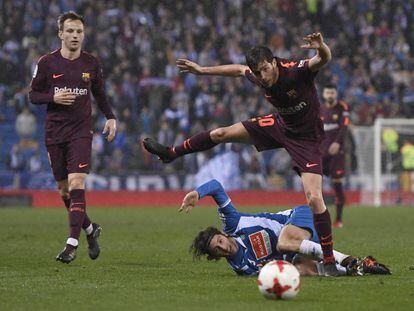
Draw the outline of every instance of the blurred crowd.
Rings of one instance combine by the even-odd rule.
[[[257,176],[265,173],[267,180],[258,177],[255,182],[279,185],[286,184],[286,175],[290,170],[289,158],[285,154],[275,151],[264,155],[253,152],[251,147],[218,148],[201,156],[191,156],[164,167],[142,150],[137,140],[147,136],[155,137],[163,144],[172,145],[201,130],[229,124],[270,112],[272,108],[262,97],[258,89],[242,78],[204,77],[180,74],[175,65],[176,59],[185,57],[204,65],[214,65],[230,63],[245,63],[244,52],[254,45],[268,45],[277,56],[290,59],[301,59],[313,56],[314,52],[300,49],[303,36],[311,32],[321,31],[332,50],[333,59],[329,66],[319,73],[317,79],[319,87],[332,82],[338,85],[340,97],[350,104],[352,124],[371,125],[376,117],[414,117],[414,2],[402,0],[233,0],[209,1],[182,0],[168,1],[130,1],[42,0],[36,1],[14,0],[0,0],[1,7],[0,36],[0,106],[14,106],[18,114],[28,107],[33,111],[36,107],[28,105],[27,92],[32,72],[40,56],[59,47],[56,19],[61,12],[73,10],[83,15],[86,21],[85,49],[98,56],[103,65],[108,96],[119,121],[119,131],[114,144],[107,144],[101,135],[104,119],[96,107],[93,111],[96,129],[93,146],[94,171],[108,173],[121,173],[133,170],[146,171],[162,170],[166,172],[183,171],[194,174],[210,156],[220,152],[237,151],[243,172]],[[36,130],[41,132],[44,126],[38,125]]]

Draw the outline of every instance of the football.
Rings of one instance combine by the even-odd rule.
[[[299,272],[294,265],[286,261],[279,260],[268,262],[261,270],[258,277],[258,284],[259,290],[265,298],[272,299],[293,299],[298,294],[300,287],[300,276]]]

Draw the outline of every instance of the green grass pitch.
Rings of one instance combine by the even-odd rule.
[[[345,213],[345,228],[334,231],[335,248],[344,252],[357,255],[373,255],[390,266],[393,272],[393,276],[379,276],[331,278],[312,277],[302,278],[301,292],[294,301],[268,301],[261,296],[257,289],[256,278],[237,277],[228,267],[224,260],[217,262],[193,262],[187,248],[198,231],[209,225],[221,226],[214,208],[195,208],[190,215],[178,213],[174,208],[132,208],[88,209],[90,216],[103,227],[101,239],[102,255],[94,262],[88,258],[83,232],[77,259],[69,265],[55,262],[54,257],[64,245],[67,229],[65,208],[54,209],[0,208],[0,310],[326,310],[414,310],[414,208],[346,208]],[[252,207],[240,209],[244,211],[255,212],[273,209]]]

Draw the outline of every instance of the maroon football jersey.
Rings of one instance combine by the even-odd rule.
[[[338,101],[336,105],[332,107],[329,107],[325,104],[321,106],[321,114],[324,125],[326,137],[322,145],[323,152],[326,153],[329,147],[333,142],[337,142],[343,147],[345,133],[350,122],[349,117],[349,112],[348,105],[342,101]]]
[[[100,109],[104,114],[107,119],[116,119],[107,100],[105,93],[103,74],[101,67],[97,59],[90,54],[83,51],[77,59],[71,60],[64,58],[61,54],[59,49],[40,58],[34,72],[29,95],[30,101],[34,104],[47,104],[47,114],[45,128],[45,135],[46,145],[57,144],[70,141],[76,138],[83,137],[92,137],[91,98],[91,92],[94,97]],[[66,90],[68,90],[76,95],[75,102],[71,105],[64,105],[53,103],[53,95]]]
[[[279,71],[279,77],[276,83],[270,87],[263,86],[250,70],[246,70],[245,75],[249,80],[263,89],[265,98],[275,107],[276,111],[278,124],[286,131],[300,137],[305,137],[321,139],[323,136],[323,126],[319,115],[320,111],[320,103],[314,81],[317,72],[312,72],[309,68],[309,60],[290,61],[276,57],[277,64]]]

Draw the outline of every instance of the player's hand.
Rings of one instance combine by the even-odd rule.
[[[306,36],[303,39],[306,43],[302,45],[301,44],[301,48],[308,49],[317,49],[321,48],[324,42],[323,39],[322,35],[319,31],[318,33],[313,33]]]
[[[184,198],[180,208],[179,207],[179,212],[182,212],[184,209],[186,213],[188,213],[194,208],[197,203],[199,199],[199,195],[197,191],[194,190],[186,194],[186,195]]]
[[[186,59],[178,59],[176,62],[177,67],[179,68],[181,73],[192,73],[198,75],[202,74],[202,67],[200,66],[196,63]]]
[[[106,136],[107,141],[112,142],[115,137],[117,128],[116,127],[116,120],[114,119],[110,119],[106,121],[102,134],[107,134],[108,132],[107,138]]]
[[[67,90],[66,91],[60,92],[54,95],[53,98],[54,103],[64,105],[72,105],[74,102],[76,98],[76,95]]]
[[[341,145],[337,142],[333,142],[330,146],[328,150],[328,153],[331,155],[335,155],[339,152],[340,146]]]

